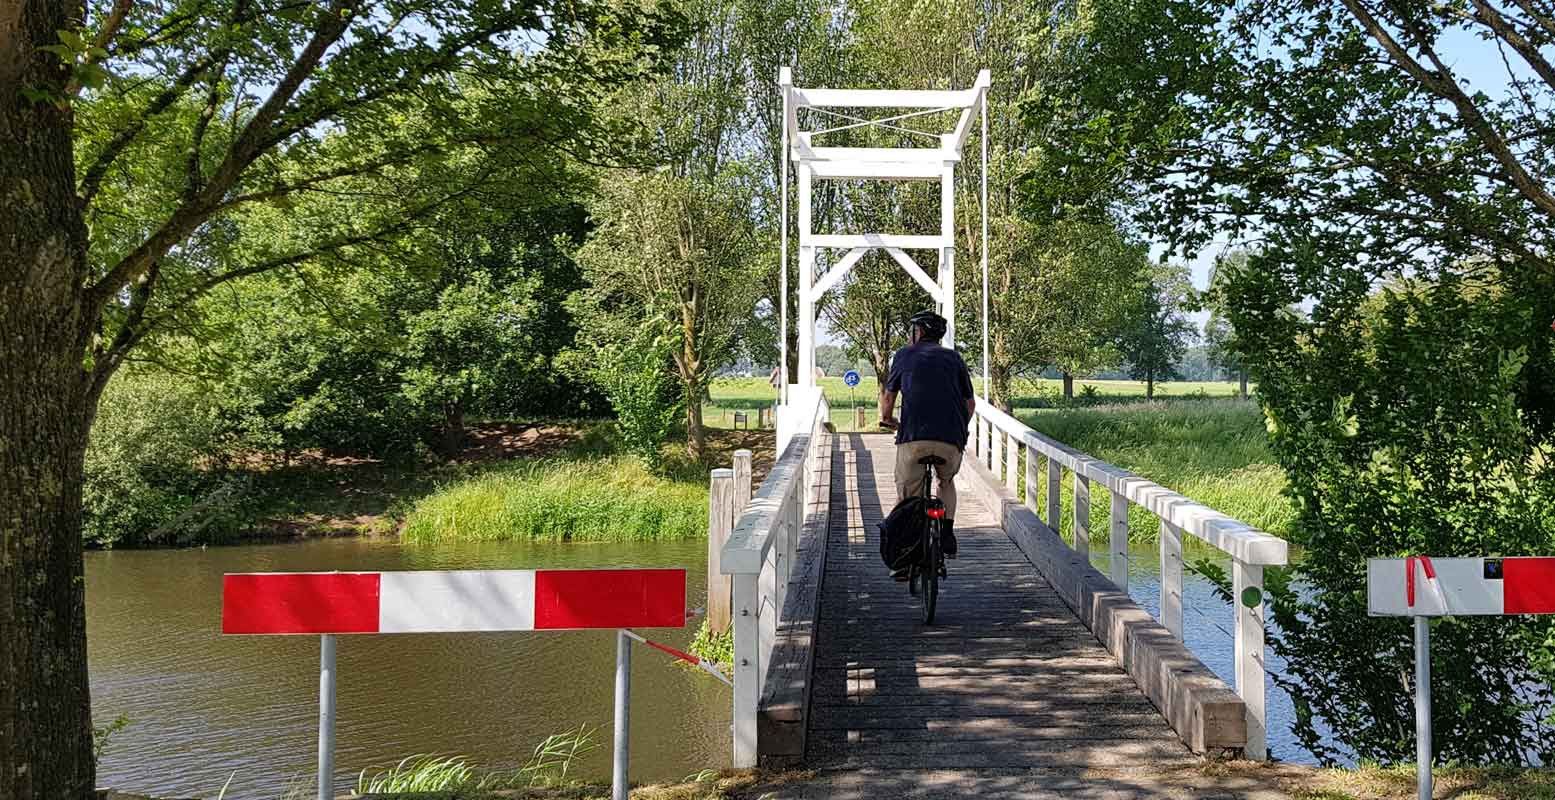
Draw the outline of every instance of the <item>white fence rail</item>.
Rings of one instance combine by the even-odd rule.
[[[1267,757],[1265,686],[1265,613],[1262,601],[1250,605],[1241,601],[1250,588],[1262,596],[1264,566],[1287,564],[1287,543],[1147,479],[1087,455],[1039,433],[986,402],[978,400],[972,440],[978,460],[1013,491],[1020,486],[1021,459],[1024,453],[1024,504],[1056,532],[1060,527],[1062,469],[1073,473],[1073,534],[1075,550],[1088,558],[1092,548],[1091,489],[1094,483],[1111,494],[1107,525],[1110,577],[1125,592],[1128,584],[1128,504],[1147,509],[1160,520],[1160,622],[1181,640],[1183,631],[1183,532],[1192,535],[1229,555],[1233,566],[1235,689],[1248,708],[1246,757],[1261,760]],[[1046,514],[1038,508],[1038,466],[1046,459]]]
[[[733,577],[732,614],[734,637],[734,692],[733,757],[735,767],[754,767],[757,763],[757,728],[760,698],[776,640],[780,611],[784,607],[799,536],[816,487],[815,472],[830,411],[826,398],[818,388],[790,387],[788,404],[780,410],[778,421],[779,457],[736,524],[720,556],[720,571]]]

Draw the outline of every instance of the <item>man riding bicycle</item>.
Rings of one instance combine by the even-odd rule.
[[[941,538],[944,557],[956,558],[957,544],[953,532],[957,495],[953,480],[961,465],[969,424],[975,409],[975,395],[967,365],[957,352],[940,344],[947,330],[947,320],[933,311],[920,311],[910,319],[912,343],[893,354],[889,375],[880,397],[881,426],[897,430],[894,476],[899,499],[913,495],[922,477],[920,459],[937,455],[944,463],[937,467],[938,495],[945,509]],[[899,394],[903,403],[900,422],[893,413]]]

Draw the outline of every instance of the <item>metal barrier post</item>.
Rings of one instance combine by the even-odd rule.
[[[1431,800],[1434,789],[1432,767],[1433,756],[1432,737],[1432,709],[1429,618],[1417,615],[1414,619],[1415,645],[1416,718],[1418,793],[1420,800]]]
[[[628,800],[629,724],[631,640],[624,630],[618,630],[615,681],[614,708],[612,800]]]
[[[320,636],[321,652],[319,679],[318,796],[318,800],[334,800],[334,732],[336,712],[336,637],[332,634],[324,634]]]

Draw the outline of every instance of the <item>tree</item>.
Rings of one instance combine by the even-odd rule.
[[[1120,349],[1131,378],[1146,380],[1148,398],[1153,398],[1156,380],[1182,378],[1178,367],[1195,330],[1184,313],[1194,303],[1194,294],[1187,268],[1181,265],[1162,264],[1154,266],[1144,277],[1137,308],[1133,309],[1120,341]]]
[[[15,266],[0,278],[0,500],[1,509],[0,606],[0,783],[9,797],[87,798],[94,789],[80,557],[82,460],[96,404],[109,378],[145,337],[202,295],[245,276],[291,267],[327,252],[343,252],[405,229],[485,178],[448,169],[437,183],[412,187],[396,180],[398,167],[436,161],[451,150],[478,146],[505,150],[514,161],[563,148],[588,149],[599,86],[632,79],[654,66],[642,46],[673,43],[673,20],[604,3],[574,3],[562,14],[541,3],[411,2],[382,6],[361,0],[285,4],[261,2],[94,5],[89,21],[83,4],[29,3],[12,8],[0,42],[0,243],[0,261]],[[363,219],[321,219],[305,239],[248,239],[228,222],[244,206],[282,206],[304,193],[333,191],[343,184],[377,193],[383,209]],[[432,138],[408,135],[396,126],[405,108],[420,108],[440,121]],[[473,99],[447,91],[451,75],[476,74],[499,94]],[[513,57],[517,37],[535,35],[522,58]]]
[[[1365,558],[1428,552],[1446,555],[1546,551],[1555,545],[1555,528],[1546,512],[1552,475],[1544,455],[1555,443],[1555,375],[1551,337],[1552,130],[1544,110],[1555,97],[1555,73],[1542,49],[1552,27],[1547,12],[1528,3],[1479,0],[1461,5],[1319,0],[1235,4],[1200,0],[1153,0],[1147,3],[1105,3],[1094,11],[1114,24],[1075,44],[1094,71],[1073,76],[1065,92],[1071,103],[1027,108],[1033,128],[1062,131],[1063,153],[1077,168],[1123,170],[1136,187],[1127,211],[1144,228],[1188,251],[1224,236],[1237,245],[1258,244],[1241,269],[1223,263],[1216,278],[1235,353],[1258,384],[1274,452],[1288,475],[1310,557],[1294,568],[1301,588],[1271,580],[1271,608],[1282,632],[1271,645],[1291,664],[1299,738],[1322,758],[1410,759],[1408,693],[1408,626],[1364,617]],[[1436,683],[1437,758],[1541,763],[1550,757],[1554,626],[1542,618],[1437,624]],[[1460,64],[1502,65],[1501,86],[1472,84]]]
[[[685,403],[688,455],[697,462],[704,458],[707,439],[701,412],[711,374],[732,361],[740,329],[754,315],[759,289],[759,266],[752,261],[755,237],[747,214],[749,195],[733,176],[723,176],[713,185],[661,171],[646,173],[620,172],[604,177],[593,210],[597,227],[577,256],[589,284],[576,302],[586,330],[592,337],[631,330],[637,325],[667,319],[676,330],[672,360]]]
[[[888,377],[891,356],[908,342],[907,320],[915,313],[932,305],[923,290],[909,279],[897,264],[882,252],[876,251],[865,256],[854,268],[846,280],[841,297],[829,299],[822,306],[821,313],[832,329],[846,339],[851,350],[865,356],[882,387]]]
[[[1248,395],[1248,381],[1247,370],[1236,349],[1235,332],[1228,320],[1223,276],[1247,268],[1248,252],[1237,251],[1217,260],[1210,273],[1209,285],[1204,297],[1210,312],[1204,327],[1204,338],[1210,363],[1217,368],[1237,375],[1239,382],[1239,393],[1244,400]]]

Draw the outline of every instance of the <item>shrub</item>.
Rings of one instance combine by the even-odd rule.
[[[1555,314],[1555,278],[1541,271],[1502,272],[1490,262],[1473,281],[1450,275],[1373,290],[1362,280],[1350,295],[1330,294],[1308,317],[1283,309],[1279,272],[1267,264],[1234,275],[1232,319],[1266,411],[1272,449],[1284,469],[1309,546],[1292,582],[1271,575],[1272,613],[1281,631],[1270,643],[1287,661],[1296,715],[1296,735],[1320,758],[1401,762],[1414,756],[1411,668],[1412,646],[1409,620],[1366,616],[1366,560],[1371,557],[1533,555],[1555,553],[1555,367],[1549,321]],[[1555,626],[1549,617],[1443,619],[1433,624],[1435,750],[1439,758],[1474,763],[1550,762],[1555,753]]]
[[[600,386],[615,410],[618,428],[625,448],[655,470],[662,468],[661,447],[679,419],[683,407],[678,382],[669,366],[669,351],[674,339],[659,326],[649,325],[639,329],[628,341],[596,348],[590,370],[593,378]]]
[[[90,545],[106,547],[170,538],[181,540],[217,535],[229,517],[226,512],[242,501],[241,484],[224,482],[220,475],[201,469],[201,462],[215,453],[217,425],[213,413],[195,387],[162,373],[123,371],[112,379],[103,394],[85,458],[83,538]],[[200,508],[198,523],[188,512]]]

